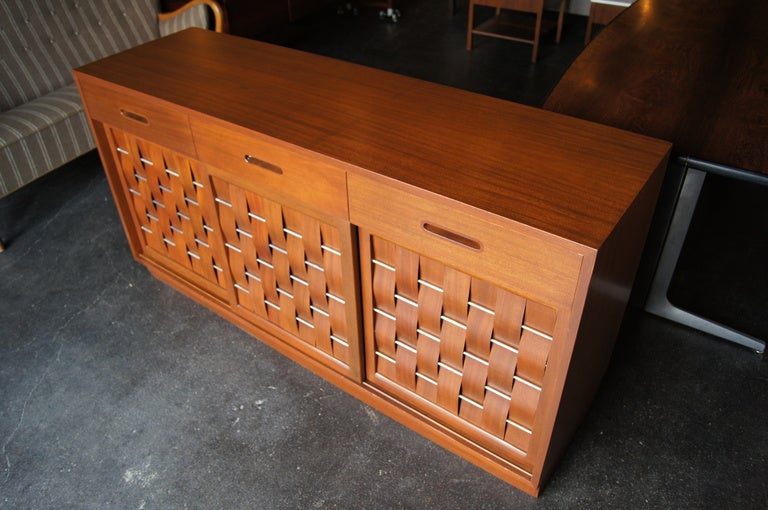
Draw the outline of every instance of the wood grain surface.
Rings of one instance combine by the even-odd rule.
[[[203,30],[187,30],[81,68],[82,72],[176,104],[414,186],[594,248],[601,245],[669,150],[664,142],[492,98],[315,55]]]
[[[755,172],[768,173],[768,29],[768,3],[764,0],[701,0],[694,3],[684,0],[639,0],[605,29],[576,60],[545,102],[544,108],[673,142],[676,154],[694,157]]]

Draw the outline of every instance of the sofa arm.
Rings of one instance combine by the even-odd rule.
[[[210,10],[213,16],[214,28],[215,32],[223,32],[225,20],[223,8],[214,0],[192,0],[181,7],[171,12],[158,14],[159,27],[161,37],[191,27],[196,27],[207,28],[206,24],[207,14],[206,10]]]

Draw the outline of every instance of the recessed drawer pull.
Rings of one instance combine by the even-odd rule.
[[[120,113],[122,116],[134,121],[147,125],[149,125],[149,122],[147,118],[143,116],[125,109],[120,109]]]
[[[282,169],[278,166],[268,162],[262,160],[253,156],[246,154],[244,157],[244,161],[249,164],[258,166],[262,168],[280,175],[283,174]]]
[[[427,222],[422,222],[422,228],[427,232],[447,240],[477,251],[481,251],[482,247],[480,242],[476,240]]]

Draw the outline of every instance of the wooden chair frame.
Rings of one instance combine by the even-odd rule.
[[[500,38],[512,41],[527,43],[533,46],[531,61],[533,63],[537,62],[539,44],[541,36],[544,7],[544,0],[470,0],[467,35],[467,50],[471,52],[473,43],[473,34]],[[499,19],[502,10],[533,13],[536,17],[533,28],[533,34],[532,39],[520,34],[520,27],[514,32],[505,32]],[[475,26],[474,6],[487,6],[497,8],[494,18]],[[566,0],[561,0],[558,13],[556,36],[556,42],[560,43]],[[527,27],[528,32],[531,27]]]

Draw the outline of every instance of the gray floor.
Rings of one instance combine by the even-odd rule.
[[[536,501],[362,404],[156,280],[131,258],[97,155],[90,154],[0,201],[0,232],[9,243],[0,264],[0,508],[160,508],[768,508],[768,439],[766,435],[768,363],[759,355],[631,309],[626,318],[609,371],[593,407],[548,486]],[[355,19],[327,18],[326,22],[299,27],[282,42],[328,54],[345,47],[350,60],[364,61],[366,52],[402,73],[428,72],[418,61],[419,48],[401,46],[413,38],[421,10],[415,4],[397,27],[380,25],[366,9]],[[424,55],[461,86],[464,67],[505,59],[527,78],[512,82],[476,76],[470,80],[518,101],[539,102],[569,59],[548,42],[536,67],[526,63],[527,49],[483,43],[468,57],[460,33],[441,39],[442,57]],[[758,288],[758,304],[736,291],[742,314],[757,317],[757,328],[766,326]],[[440,1],[427,0],[442,9],[433,13],[446,32],[461,30],[463,12],[451,18]],[[360,25],[371,43],[351,49],[344,44]],[[583,33],[583,19],[570,19],[570,47],[575,48]],[[710,299],[698,292],[699,301],[724,300],[716,289]]]

